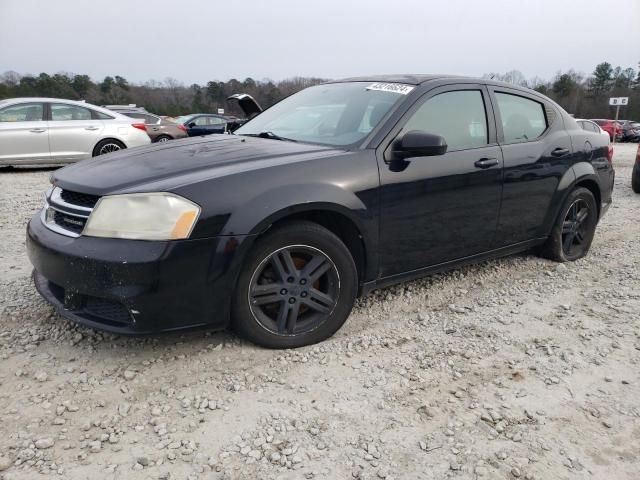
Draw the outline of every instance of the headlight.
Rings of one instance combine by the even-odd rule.
[[[200,214],[200,207],[192,202],[179,196],[168,193],[144,193],[107,196],[101,198],[91,213],[83,230],[82,234],[87,236],[149,240],[171,240],[188,238]]]

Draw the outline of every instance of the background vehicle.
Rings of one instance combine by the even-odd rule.
[[[220,134],[228,132],[228,119],[224,116],[212,114],[191,114],[176,118],[176,123],[184,126],[189,137],[213,134]]]
[[[615,133],[616,141],[620,141],[622,138],[622,127],[613,120],[603,119],[589,119],[599,125],[609,136],[612,142]]]
[[[588,253],[598,221],[610,205],[614,178],[608,138],[599,133],[583,130],[562,108],[538,92],[499,82],[443,76],[388,76],[350,79],[323,84],[300,91],[254,117],[233,134],[194,139],[136,153],[135,161],[124,151],[104,161],[88,161],[55,172],[45,206],[29,223],[27,245],[38,290],[66,317],[96,327],[123,333],[153,332],[206,324],[221,327],[230,324],[250,340],[268,347],[296,347],[324,340],[338,330],[348,317],[357,294],[471,262],[534,248],[542,255],[560,262],[577,260]],[[80,200],[86,209],[76,210]]]
[[[595,122],[591,120],[583,119],[575,119],[578,125],[584,130],[602,134],[608,136],[609,134],[605,131]]]
[[[97,106],[81,102],[49,98],[18,98],[0,101],[0,165],[27,165],[68,163],[126,148],[144,145],[151,142],[143,124],[133,119]]]
[[[634,165],[632,172],[632,188],[635,193],[640,193],[640,144],[638,148]]]
[[[621,141],[626,142],[636,142],[640,141],[640,123],[628,120],[623,120],[619,122],[622,128],[622,136]]]
[[[152,142],[165,142],[174,139],[187,137],[187,128],[183,125],[164,119],[157,115],[150,113],[143,109],[138,108],[134,110],[120,109],[114,109],[123,115],[144,121],[146,131]]]

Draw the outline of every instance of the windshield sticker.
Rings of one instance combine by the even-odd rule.
[[[404,84],[396,83],[374,83],[366,88],[366,90],[382,91],[396,93],[403,95],[406,95],[411,92],[414,88],[414,86]]]

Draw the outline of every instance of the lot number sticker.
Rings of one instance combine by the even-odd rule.
[[[396,93],[406,95],[412,91],[415,87],[410,85],[395,83],[374,83],[366,88],[367,90],[382,91]]]

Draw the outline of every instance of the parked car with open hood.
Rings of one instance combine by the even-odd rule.
[[[402,75],[352,78],[305,88],[254,117],[232,135],[215,135],[113,154],[54,171],[43,209],[29,221],[27,247],[37,289],[65,317],[90,326],[120,333],[147,333],[203,325],[219,329],[230,325],[253,342],[269,347],[299,347],[329,338],[346,320],[357,296],[381,287],[473,262],[530,249],[559,262],[578,260],[588,253],[597,225],[610,204],[614,177],[608,140],[599,133],[583,130],[559,105],[535,91],[500,82],[440,75]]]
[[[123,149],[149,144],[150,140],[143,123],[104,108],[82,102],[51,98],[17,98],[0,101],[0,165],[34,165],[71,163],[83,159]]]

